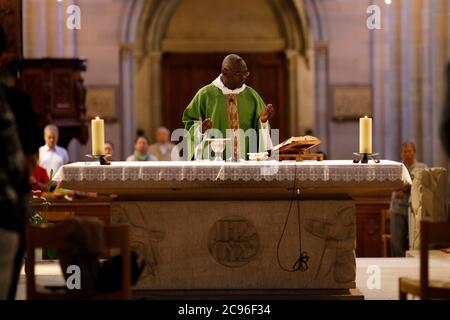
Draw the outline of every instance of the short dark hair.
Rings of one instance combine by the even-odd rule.
[[[402,143],[401,147],[401,151],[403,151],[404,148],[408,146],[410,146],[416,154],[416,146],[414,142],[408,141],[403,143]]]
[[[243,58],[240,56],[236,54],[229,54],[223,59],[222,66],[222,70],[224,69],[228,69],[233,65],[234,65],[238,62],[243,61],[245,62]]]
[[[104,144],[108,144],[111,145],[112,149],[114,149],[114,144],[110,141],[105,141]]]
[[[149,139],[144,135],[137,135],[137,137],[135,139],[135,145],[140,138],[144,138],[147,142],[148,145],[149,143]]]
[[[6,34],[3,27],[0,24],[0,54],[2,54],[5,50],[6,52],[7,43],[7,39]]]

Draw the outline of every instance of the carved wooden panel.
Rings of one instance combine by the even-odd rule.
[[[22,58],[22,0],[0,0],[0,24],[4,29],[7,36],[7,48],[5,52],[0,59],[0,66],[3,66],[7,63],[17,58]]]
[[[39,124],[41,128],[50,123],[57,125],[60,131],[59,144],[65,148],[72,138],[76,138],[83,144],[87,142],[88,136],[88,130],[86,118],[86,109],[85,105],[86,91],[83,81],[82,72],[86,70],[86,65],[84,60],[76,59],[24,59],[13,62],[12,67],[16,69],[20,75],[17,85],[21,89],[28,93],[32,99],[33,107],[37,113]]]
[[[74,77],[73,73],[69,70],[65,70],[57,69],[52,74],[52,82],[58,84],[58,89],[53,91],[53,95],[52,112],[54,118],[77,118],[77,107],[74,99],[75,95],[76,79],[72,78]]]

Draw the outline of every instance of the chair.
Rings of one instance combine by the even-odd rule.
[[[74,290],[71,291],[65,288],[61,288],[58,290],[51,290],[37,286],[35,272],[35,248],[49,247],[57,249],[67,249],[72,246],[66,241],[64,229],[61,225],[57,225],[45,228],[27,225],[26,232],[26,252],[27,254],[26,267],[28,271],[26,279],[27,291],[27,300],[40,300],[83,299],[87,298],[81,294],[77,294]],[[131,268],[130,229],[128,225],[108,225],[103,227],[104,233],[105,245],[107,249],[120,249],[122,256],[122,290],[113,292],[97,293],[90,299],[131,299]]]
[[[434,243],[450,243],[450,223],[444,222],[435,222],[421,221],[420,228],[421,228],[420,261],[420,280],[408,278],[399,278],[399,300],[406,300],[408,293],[421,298],[422,300],[431,299],[450,299],[450,281],[437,281],[429,280],[429,245]]]
[[[55,224],[72,218],[75,217],[75,213],[71,211],[47,211],[43,212],[40,212],[41,217],[51,224]],[[44,260],[54,259],[55,257],[50,255],[47,248],[43,248],[42,251],[42,255]]]
[[[44,212],[40,212],[40,215],[49,222],[51,223],[55,223],[70,219],[74,217],[75,213],[71,211],[48,211]]]
[[[75,213],[71,211],[41,211],[43,212],[39,212],[39,215],[48,222],[48,223],[53,224],[61,222],[65,220],[72,219],[75,215]],[[42,256],[44,260],[45,260],[53,259],[48,255],[47,248],[42,248]],[[28,272],[27,266],[25,263],[25,274],[29,273]],[[27,258],[25,255],[25,262]]]

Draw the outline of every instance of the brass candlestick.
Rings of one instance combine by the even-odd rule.
[[[368,164],[369,160],[373,160],[376,163],[380,163],[380,160],[377,159],[378,153],[354,153],[354,155],[358,156],[358,158],[353,160],[353,163],[357,163]]]
[[[86,157],[93,158],[91,159],[98,160],[100,163],[100,165],[109,165],[112,163],[106,159],[106,155],[86,155]]]

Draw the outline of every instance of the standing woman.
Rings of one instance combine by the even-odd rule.
[[[152,155],[148,153],[149,143],[148,139],[145,136],[141,135],[136,138],[135,143],[135,149],[134,153],[127,158],[126,161],[157,161],[157,158]]]

